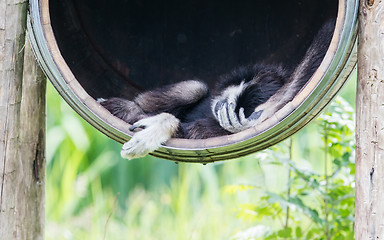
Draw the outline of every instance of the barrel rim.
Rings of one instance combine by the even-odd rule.
[[[298,93],[294,99],[281,109],[271,118],[259,125],[236,134],[206,139],[171,139],[162,147],[151,154],[155,156],[173,161],[194,162],[205,163],[236,158],[267,148],[287,138],[302,128],[318,115],[333,98],[344,83],[356,64],[356,50],[357,22],[358,0],[340,0],[336,24],[333,37],[329,48],[321,64],[305,87]],[[62,56],[56,42],[50,22],[49,0],[31,0],[28,21],[28,35],[34,52],[43,70],[59,93],[76,112],[97,129],[113,139],[121,143],[129,141],[133,133],[128,130],[130,125],[111,114],[93,99],[78,82]]]

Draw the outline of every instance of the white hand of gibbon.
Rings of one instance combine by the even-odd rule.
[[[236,107],[234,103],[230,103],[224,102],[226,103],[222,103],[222,106],[218,108],[217,114],[217,118],[221,127],[232,133],[236,133],[247,129],[256,125],[261,122],[260,121],[260,117],[263,111],[261,110],[253,112],[248,118],[246,118],[244,112],[244,108],[240,108],[239,110],[239,114],[237,115],[235,111],[235,107]]]

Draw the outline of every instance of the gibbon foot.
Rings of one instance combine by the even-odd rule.
[[[142,127],[142,129],[134,134],[130,141],[126,142],[123,146],[121,152],[121,157],[128,159],[143,157],[149,153],[154,151],[158,149],[163,144],[171,138],[177,130],[179,125],[179,121],[176,117],[171,114],[167,113],[160,113],[160,114],[142,119],[133,124],[130,128],[132,131]]]

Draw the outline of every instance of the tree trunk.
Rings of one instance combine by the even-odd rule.
[[[384,26],[383,22],[384,14],[384,1],[374,0],[360,0],[359,27],[358,68],[357,102],[356,155],[356,200],[355,237],[357,240],[378,239],[384,239]]]
[[[18,239],[28,239],[38,240],[44,238],[44,221],[45,155],[45,78],[36,62],[29,44],[25,39],[27,0],[0,0],[0,236],[1,240]]]

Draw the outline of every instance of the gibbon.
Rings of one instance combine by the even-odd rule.
[[[301,61],[293,71],[288,70],[279,64],[267,64],[259,63],[238,68],[220,78],[214,89],[210,90],[206,84],[199,80],[191,80],[183,81],[141,93],[131,101],[122,98],[98,99],[99,103],[117,117],[132,125],[129,129],[130,131],[141,130],[135,132],[131,140],[123,145],[121,153],[122,157],[129,159],[141,157],[157,149],[172,137],[195,139],[202,139],[236,133],[261,123],[270,117],[292,99],[308,81],[321,63],[329,46],[333,33],[335,21],[334,19],[327,22],[319,31]]]

